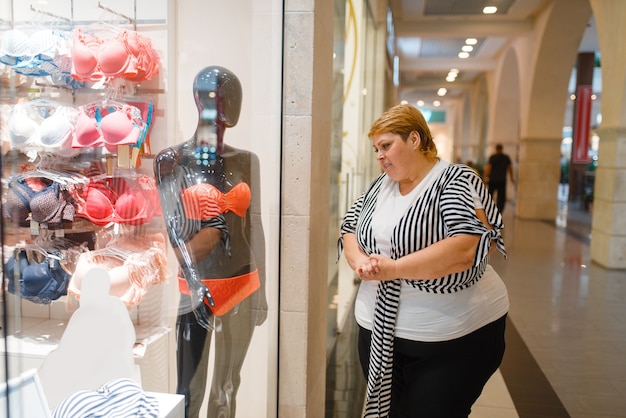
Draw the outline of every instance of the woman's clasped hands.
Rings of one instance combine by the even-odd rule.
[[[397,261],[388,257],[378,254],[372,254],[354,270],[361,280],[369,280],[388,281],[398,278],[397,271]]]

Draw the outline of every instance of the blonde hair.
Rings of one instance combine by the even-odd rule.
[[[368,134],[369,138],[386,133],[391,133],[399,135],[405,141],[407,141],[411,133],[415,131],[420,135],[420,151],[428,158],[436,158],[438,153],[436,145],[433,140],[430,129],[422,113],[414,106],[401,104],[390,108],[381,115],[373,124]]]

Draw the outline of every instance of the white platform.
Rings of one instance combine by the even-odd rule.
[[[160,407],[159,412],[159,418],[184,418],[184,396],[182,395],[165,393],[147,392],[149,394],[157,398]]]

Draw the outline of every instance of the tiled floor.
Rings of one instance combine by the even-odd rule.
[[[507,334],[507,351],[502,366],[489,382],[473,410],[470,418],[556,418],[560,417],[583,418],[609,418],[626,417],[626,270],[607,270],[591,262],[589,248],[591,229],[591,214],[581,209],[580,204],[560,200],[560,211],[554,222],[514,219],[512,203],[506,208],[504,237],[509,255],[508,260],[494,255],[492,263],[507,285],[511,304]],[[344,331],[338,342],[333,360],[329,366],[327,418],[359,417],[363,394],[363,380],[356,365],[356,355],[349,331]]]

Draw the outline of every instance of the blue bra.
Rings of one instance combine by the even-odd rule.
[[[13,294],[17,294],[23,298],[39,304],[48,304],[62,296],[67,294],[67,285],[72,275],[61,267],[59,260],[52,256],[46,258],[42,263],[29,263],[25,249],[19,249],[18,256],[19,280],[15,273],[16,262],[14,254],[5,264],[4,269],[5,276],[8,280],[8,291]]]
[[[12,68],[16,73],[27,76],[50,76],[55,85],[65,86],[74,89],[84,87],[85,83],[79,82],[71,77],[71,49],[72,33],[68,30],[50,29],[41,28],[37,29],[10,29],[3,34],[0,46],[0,62]]]

